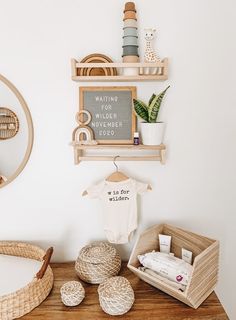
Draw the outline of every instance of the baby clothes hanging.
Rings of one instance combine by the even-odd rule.
[[[149,185],[135,180],[136,179],[129,178],[119,182],[113,182],[104,180],[97,184],[87,189],[87,193],[90,198],[97,198],[101,200],[103,209],[104,219],[104,230],[107,238],[109,242],[119,244],[123,244],[129,242],[130,239],[133,232],[137,227],[137,194],[142,194],[148,190],[149,190]]]

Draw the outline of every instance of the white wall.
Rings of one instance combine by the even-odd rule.
[[[81,192],[89,185],[101,179],[113,171],[112,163],[88,162],[74,167],[72,149],[68,144],[71,138],[71,132],[76,125],[74,116],[77,109],[78,85],[70,80],[70,57],[80,58],[92,52],[101,52],[110,56],[116,61],[120,61],[122,38],[122,9],[125,1],[96,0],[53,0],[49,1],[43,0],[0,0],[0,72],[16,85],[28,103],[34,121],[35,137],[33,152],[27,167],[17,180],[0,191],[1,214],[0,239],[15,239],[35,242],[45,247],[52,245],[56,248],[54,259],[58,261],[75,259],[80,248],[92,240],[104,239],[100,208],[97,202],[81,197]],[[236,156],[234,139],[236,132],[234,122],[236,114],[236,103],[234,81],[236,47],[234,34],[236,25],[234,17],[236,6],[234,1],[198,0],[150,0],[146,1],[136,0],[139,17],[140,33],[144,27],[153,26],[159,30],[157,45],[160,55],[170,57],[170,77],[166,83],[136,83],[139,97],[146,99],[154,92],[160,91],[167,83],[171,85],[161,111],[161,119],[167,122],[166,142],[168,149],[168,160],[165,166],[155,163],[121,163],[121,169],[132,176],[152,184],[153,192],[140,198],[140,231],[154,224],[164,221],[221,240],[221,275],[217,291],[231,319],[236,318],[233,290],[235,257],[232,245],[235,241],[235,166]],[[120,247],[124,257],[128,256],[132,244]]]

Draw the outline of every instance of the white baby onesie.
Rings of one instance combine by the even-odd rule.
[[[112,182],[104,180],[97,184],[87,189],[88,197],[95,198],[99,198],[102,202],[103,211],[104,217],[104,230],[107,238],[109,242],[119,244],[125,243],[129,242],[131,234],[137,227],[137,194],[141,194],[148,190],[148,184],[142,183],[130,178],[120,182]]]

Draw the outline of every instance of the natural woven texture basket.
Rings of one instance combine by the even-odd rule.
[[[39,305],[47,297],[51,290],[53,285],[53,274],[51,269],[48,265],[50,258],[49,257],[39,272],[29,284],[13,293],[2,296],[0,296],[0,320],[11,320],[22,316],[28,313],[33,309]],[[14,242],[0,242],[0,254],[23,257],[37,260],[42,262],[46,258],[45,251],[40,248],[36,246],[24,243]],[[50,257],[52,253],[51,251]]]
[[[102,282],[108,278],[118,274],[121,266],[121,260],[119,255],[115,248],[109,244],[105,242],[96,243],[91,245],[86,246],[80,250],[79,256],[76,262],[75,267],[76,272],[80,279],[86,282],[94,284],[98,284]]]
[[[130,310],[135,300],[134,296],[134,292],[128,280],[124,277],[116,276],[117,277],[112,277],[106,280],[106,281],[99,285],[98,289],[99,299],[100,305],[103,311],[111,315],[122,315]]]
[[[85,296],[85,291],[81,283],[77,281],[68,281],[70,282],[66,282],[61,288],[60,291],[61,295],[61,299],[63,303],[67,306],[76,306],[80,304],[84,298]]]

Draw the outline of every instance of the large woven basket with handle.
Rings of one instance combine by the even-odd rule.
[[[76,272],[80,279],[88,283],[97,284],[101,283],[108,278],[117,275],[120,270],[121,266],[121,259],[116,249],[107,242],[99,242],[94,244],[83,247],[80,252],[78,258],[76,262],[75,267]]]
[[[41,268],[30,283],[24,287],[12,293],[0,296],[0,320],[10,320],[18,318],[28,313],[36,307],[43,301],[44,301],[50,292],[52,288],[53,284],[53,274],[51,269],[49,265],[50,259],[53,252],[53,248],[49,248],[46,252],[40,248],[36,246],[29,244],[17,242],[11,242],[5,241],[0,243],[0,254],[15,256],[38,260],[39,261],[44,261]]]

